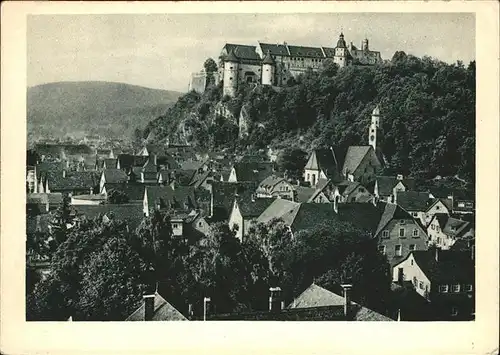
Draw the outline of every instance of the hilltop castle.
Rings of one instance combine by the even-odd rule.
[[[219,57],[218,72],[213,75],[215,83],[223,82],[223,95],[234,96],[240,82],[253,83],[274,86],[284,86],[293,78],[309,69],[319,70],[325,60],[331,60],[341,68],[350,65],[374,65],[383,61],[379,52],[370,50],[368,39],[363,39],[360,50],[351,42],[349,46],[345,42],[343,33],[341,33],[335,47],[309,47],[290,45],[286,43],[280,44],[268,44],[259,42],[257,46],[234,44],[225,44]],[[201,72],[192,74],[189,90],[200,92],[204,91],[208,83],[207,73]]]

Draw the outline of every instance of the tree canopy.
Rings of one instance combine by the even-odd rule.
[[[303,150],[319,147],[337,146],[344,151],[349,145],[366,145],[372,109],[378,104],[381,110],[380,129],[377,141],[388,163],[388,170],[418,176],[452,175],[457,174],[472,182],[475,177],[475,61],[466,66],[460,62],[448,64],[429,57],[420,58],[397,51],[391,60],[374,66],[352,66],[340,69],[328,61],[318,73],[310,70],[296,78],[287,86],[277,91],[269,87],[254,87],[241,83],[234,98],[222,98],[222,86],[214,86],[201,95],[193,92],[186,94],[163,116],[151,122],[145,130],[156,131],[159,141],[175,131],[180,121],[190,121],[193,127],[192,143],[208,148],[259,149],[268,145],[278,148],[297,146]],[[245,107],[249,136],[235,144],[234,135],[227,134],[230,124],[235,127],[242,107]],[[225,125],[219,122],[216,107],[222,103],[233,113],[234,119],[224,118]]]

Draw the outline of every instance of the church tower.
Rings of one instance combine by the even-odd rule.
[[[264,85],[274,85],[275,67],[275,62],[272,56],[271,55],[269,49],[268,51],[264,58],[262,62],[262,78],[261,83]]]
[[[235,96],[238,84],[239,61],[232,49],[226,58],[225,57],[224,64],[223,87],[223,95],[227,95],[231,97]]]
[[[348,51],[344,37],[343,33],[341,32],[339,39],[335,48],[334,61],[340,68],[347,66]]]
[[[379,127],[380,119],[380,110],[378,104],[372,112],[371,123],[369,127],[369,145],[372,146],[375,151],[376,151],[377,132]]]

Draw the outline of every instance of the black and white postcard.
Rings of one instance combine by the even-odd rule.
[[[2,44],[2,91],[11,90],[8,102],[2,101],[2,231],[2,280],[18,287],[2,282],[2,317],[12,298],[18,303],[19,324],[61,344],[9,341],[6,353],[77,349],[68,343],[81,332],[98,333],[90,350],[107,348],[106,340],[141,353],[186,348],[208,351],[236,346],[255,351],[269,341],[272,352],[313,351],[347,352],[355,344],[374,342],[383,354],[409,346],[417,352],[472,353],[494,351],[498,309],[491,292],[498,289],[498,206],[498,173],[498,142],[492,135],[498,125],[498,32],[498,3],[416,3],[412,5],[365,3],[139,3],[116,3],[6,4],[3,14],[11,43]],[[6,71],[3,63],[14,63],[14,34],[22,44],[16,73]],[[18,30],[6,17],[17,9]],[[17,99],[13,114],[3,112]],[[60,335],[46,335],[54,325]],[[487,326],[492,332],[477,332]]]

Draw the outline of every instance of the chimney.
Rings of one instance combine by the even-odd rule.
[[[439,262],[439,250],[441,250],[437,247],[436,246],[435,253],[435,261],[438,262]]]
[[[154,313],[154,301],[155,295],[153,294],[149,294],[143,296],[145,307],[144,316],[144,320],[147,321],[151,321],[153,317]]]
[[[268,290],[270,291],[269,304],[269,311],[272,312],[280,312],[282,308],[283,303],[281,300],[281,288],[279,287],[272,287]]]
[[[334,195],[334,201],[333,206],[335,213],[338,213],[338,206],[340,198],[340,196],[338,195]]]
[[[343,288],[344,298],[344,313],[345,317],[348,317],[350,314],[351,301],[351,297],[350,293],[352,288],[352,285],[350,284],[344,284],[340,286]]]
[[[65,168],[62,172],[63,179],[64,178],[66,178],[66,170]]]
[[[212,299],[208,297],[204,297],[204,307],[203,320],[206,321],[207,315],[209,312],[209,308],[211,300]]]
[[[193,310],[193,304],[190,303],[188,306],[188,319],[192,319],[194,313]]]
[[[398,174],[397,176],[397,180],[399,180],[399,181],[403,180],[403,175],[402,174]]]

